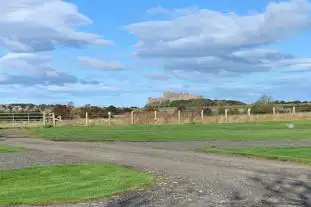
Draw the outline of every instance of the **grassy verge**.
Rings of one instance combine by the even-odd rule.
[[[307,164],[311,164],[311,147],[264,147],[232,148],[224,148],[206,147],[198,150],[202,152],[215,153],[232,154],[251,157],[258,157],[270,159],[275,159],[283,161],[292,161]]]
[[[11,170],[4,170],[0,171],[0,204],[9,205],[23,204],[36,205],[40,205],[62,203],[75,203],[81,201],[110,197],[125,191],[133,190],[148,186],[152,183],[153,178],[151,174],[144,173],[135,171],[136,170],[108,164],[80,164],[78,165],[60,165],[45,167],[40,167]]]
[[[15,152],[23,151],[25,150],[21,147],[14,147],[2,145],[0,145],[0,153],[4,153]]]
[[[294,121],[295,128],[291,129],[287,128],[287,122],[273,122],[251,123],[221,124],[211,124],[205,125],[201,124],[169,125],[136,125],[108,127],[104,126],[88,127],[67,127],[45,128],[35,128],[31,129],[36,136],[52,140],[67,141],[167,141],[190,140],[264,140],[271,139],[275,140],[288,139],[311,139],[311,121]]]

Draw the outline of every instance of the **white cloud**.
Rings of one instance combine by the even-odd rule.
[[[29,74],[30,73],[35,74],[33,73],[38,73],[46,69],[48,63],[51,59],[47,53],[9,53],[3,56],[0,56],[0,68],[1,70],[18,71],[20,72]]]
[[[6,85],[19,84],[25,85],[48,84],[60,84],[76,82],[78,81],[78,78],[64,72],[60,72],[51,67],[49,63],[50,59],[51,59],[48,53],[8,53],[0,58],[0,64],[1,72],[6,72],[5,74],[6,79],[1,81],[1,85],[8,84]]]
[[[51,64],[51,51],[60,47],[69,47],[78,48],[92,44],[107,45],[113,42],[104,39],[99,35],[81,31],[81,26],[92,24],[92,20],[80,13],[76,5],[62,0],[11,0],[1,2],[0,11],[0,47],[6,54],[0,57],[0,64],[1,86],[8,85],[21,85],[25,86],[46,85],[58,85],[78,83],[81,84],[97,84],[97,81],[90,82],[82,80],[72,75],[54,68]]]
[[[161,6],[158,6],[151,8],[146,11],[147,14],[166,14],[170,12],[170,10]]]
[[[79,12],[77,7],[73,4],[62,0],[12,0],[8,1],[1,1],[0,16],[0,47],[13,52],[25,52],[50,51],[58,47],[73,47],[78,48],[90,44],[99,44],[104,45],[111,44],[111,41],[106,40],[98,35],[91,33],[76,31],[79,26],[93,23],[90,19]]]
[[[75,83],[79,81],[80,80],[76,77],[71,75],[63,72],[58,72],[51,70],[38,75],[6,75],[2,77],[6,77],[1,81],[0,80],[0,85],[15,85],[34,86],[38,84],[46,85],[53,84],[62,85],[68,83]]]
[[[67,83],[69,84],[59,85],[49,85],[44,87],[44,89],[50,92],[56,92],[69,93],[73,93],[82,92],[86,94],[90,93],[91,94],[95,92],[114,92],[118,90],[118,88],[114,86],[103,84],[93,84],[71,83]]]
[[[6,75],[0,75],[0,85],[2,81],[3,82],[7,81],[7,79],[8,79]]]
[[[88,81],[82,80],[77,77],[66,72],[64,72],[54,69],[50,64],[50,59],[49,53],[8,53],[7,55],[0,57],[0,74],[2,78],[0,82],[1,85],[12,85],[16,84],[33,86],[38,84],[49,85],[47,84],[61,85],[70,83],[93,84],[98,84],[98,81]]]
[[[184,15],[193,13],[199,10],[200,8],[198,6],[194,5],[194,6],[188,8],[182,9],[168,9],[161,6],[157,6],[149,9],[145,12],[148,14],[154,15],[158,14],[162,14],[171,15],[169,14],[176,15]]]
[[[306,0],[288,0],[290,1],[270,2],[267,6],[264,12],[243,16],[233,13],[224,13],[205,9],[201,9],[166,20],[139,22],[126,26],[129,32],[136,36],[139,40],[135,47],[137,56],[142,59],[156,62],[157,64],[171,70],[185,70],[218,73],[219,71],[236,72],[251,72],[266,71],[279,66],[279,62],[283,61],[287,59],[295,62],[302,67],[301,63],[291,55],[262,48],[263,46],[275,43],[285,38],[289,37],[307,29],[311,29],[311,4]],[[164,10],[164,8],[159,7],[158,9]],[[174,13],[174,10],[166,10],[170,11]],[[293,68],[298,67],[293,65]]]
[[[110,96],[116,93],[113,86],[109,86],[94,84],[89,84],[85,85],[80,83],[73,83],[71,84],[66,84],[62,86],[58,85],[44,85],[40,84],[28,86],[28,85],[12,84],[14,85],[1,85],[0,90],[1,97],[0,100],[3,103],[37,103],[60,104],[66,104],[70,101],[74,101],[76,104],[76,100],[83,104],[91,103],[95,103],[94,100],[101,103],[112,104],[107,101],[107,96]]]
[[[166,73],[148,73],[144,75],[146,76],[146,77],[151,79],[154,80],[167,80],[172,78],[170,74]]]
[[[311,58],[297,58],[293,59],[288,59],[282,60],[278,62],[278,66],[284,68],[283,72],[300,72],[311,71]]]
[[[87,67],[104,70],[114,71],[118,71],[126,69],[126,66],[118,62],[114,61],[106,61],[91,57],[81,56],[79,58],[78,56],[78,61],[83,65]]]
[[[217,73],[212,74],[208,73],[204,73],[199,71],[193,71],[177,70],[173,70],[172,73],[174,76],[175,77],[181,80],[190,80],[195,83],[206,83],[206,82],[215,84],[215,82],[219,82],[222,83],[230,81],[235,78],[236,78],[242,74],[238,73],[229,72],[221,70]]]
[[[311,77],[309,73],[298,73],[296,74],[291,74],[272,77],[268,79],[264,80],[262,80],[260,84],[276,87],[283,86],[287,86],[291,87],[298,86],[309,86],[310,80],[311,82]]]

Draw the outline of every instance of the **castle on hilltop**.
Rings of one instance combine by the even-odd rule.
[[[191,100],[204,99],[202,98],[204,97],[200,96],[193,95],[189,93],[177,93],[169,91],[165,92],[164,92],[162,97],[156,98],[149,97],[148,99],[148,103],[147,104],[161,103],[166,101],[170,101],[185,100]]]

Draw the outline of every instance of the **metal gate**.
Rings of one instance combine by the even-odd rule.
[[[45,125],[46,121],[46,117],[45,113],[37,112],[30,112],[28,113],[0,113],[0,127],[6,128],[25,127],[32,127]]]

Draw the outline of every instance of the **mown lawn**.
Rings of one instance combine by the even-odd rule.
[[[167,141],[190,140],[266,140],[271,139],[276,140],[285,139],[289,140],[306,139],[311,139],[311,121],[294,121],[295,128],[291,129],[287,127],[288,122],[273,122],[251,123],[221,124],[195,124],[173,125],[134,125],[109,127],[105,126],[87,127],[67,127],[45,128],[37,128],[31,129],[36,136],[52,140],[67,141]]]
[[[153,176],[150,174],[139,172],[131,169],[109,164],[78,164],[74,165],[61,165],[10,170],[0,170],[0,205],[15,205],[19,204],[40,205],[62,203],[73,203],[81,201],[110,197],[120,193],[126,191],[149,186],[152,182]]]
[[[24,149],[20,147],[12,147],[10,146],[0,145],[0,153],[4,153],[15,152],[23,151]]]
[[[204,148],[198,150],[200,151],[210,153],[215,153],[232,154],[244,156],[255,157],[260,157],[270,159],[275,159],[285,161],[293,161],[306,164],[311,164],[311,147],[259,147],[227,148],[208,147]]]

